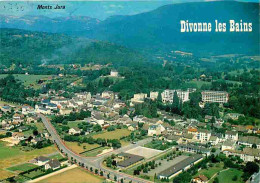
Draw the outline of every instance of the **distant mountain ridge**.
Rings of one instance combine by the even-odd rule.
[[[28,15],[20,17],[14,16],[0,15],[0,28],[12,28],[36,31],[55,33],[66,33],[70,34],[76,32],[87,31],[91,29],[95,26],[101,22],[97,19],[84,16],[77,16],[63,17],[51,18],[44,16],[30,16]]]
[[[41,16],[33,17],[32,16],[16,17],[6,16],[0,15],[0,28],[14,28],[37,31],[56,33],[62,33],[79,36],[84,36],[91,39],[109,41],[124,46],[139,50],[142,49],[147,50],[153,53],[157,51],[163,51],[180,50],[194,53],[200,55],[233,54],[259,54],[259,3],[250,3],[230,1],[217,1],[213,2],[206,2],[184,3],[166,5],[149,12],[133,15],[121,16],[123,15],[112,16],[103,21],[94,18],[86,17],[70,17],[50,18]],[[230,32],[220,33],[214,31],[215,25],[215,20],[228,23],[230,19],[237,21],[253,22],[253,32]],[[213,26],[212,32],[204,32],[180,33],[180,20],[189,20],[189,22],[211,22]]]

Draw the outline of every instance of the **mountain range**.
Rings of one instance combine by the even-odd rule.
[[[139,50],[147,50],[152,52],[161,51],[167,51],[178,50],[192,52],[199,55],[205,55],[228,54],[234,53],[239,54],[259,54],[259,3],[250,3],[230,1],[218,1],[216,2],[207,2],[185,3],[166,5],[152,11],[130,16],[123,16],[119,15],[110,17],[103,21],[94,18],[86,17],[69,17],[51,18],[39,16],[28,16],[22,17],[0,16],[0,23],[1,28],[14,28],[55,33],[62,33],[79,36],[87,37],[91,39],[107,41],[115,43],[124,46]],[[184,33],[180,32],[180,20],[187,20],[190,22],[209,22],[213,24],[211,32],[194,32]],[[239,22],[251,22],[253,26],[253,32],[229,32],[228,24],[230,19]],[[214,32],[215,20],[227,23],[227,32]]]

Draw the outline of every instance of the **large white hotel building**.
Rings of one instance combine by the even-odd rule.
[[[223,91],[203,91],[201,92],[202,96],[202,100],[203,102],[214,103],[227,103],[228,101],[229,96],[227,92]]]

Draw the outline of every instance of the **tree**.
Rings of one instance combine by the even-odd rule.
[[[37,130],[33,130],[33,135],[36,136],[39,134]]]
[[[251,175],[254,173],[259,171],[259,165],[254,162],[247,162],[245,167],[243,171],[246,172],[247,172]]]
[[[97,132],[102,131],[102,127],[98,124],[96,124],[95,126],[94,124],[93,131]]]

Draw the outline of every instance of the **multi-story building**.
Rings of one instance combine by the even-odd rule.
[[[211,136],[211,132],[207,131],[209,130],[202,129],[198,129],[197,138],[199,140],[202,142],[209,141],[209,140]]]
[[[225,139],[228,139],[236,141],[238,140],[238,132],[234,131],[226,131],[225,135]]]
[[[163,90],[165,91],[161,93],[162,98],[162,102],[165,103],[172,103],[173,101],[173,99],[175,91],[177,92],[177,95],[179,99],[183,102],[185,102],[189,100],[189,91],[175,90],[170,90],[166,89],[168,90]]]
[[[137,93],[139,94],[134,94],[134,96],[131,100],[131,102],[140,103],[142,103],[143,102],[146,97],[147,99],[147,94],[143,93]]]
[[[203,91],[201,92],[202,96],[202,100],[203,102],[214,103],[226,103],[228,102],[228,98],[229,96],[227,92],[223,91]]]

